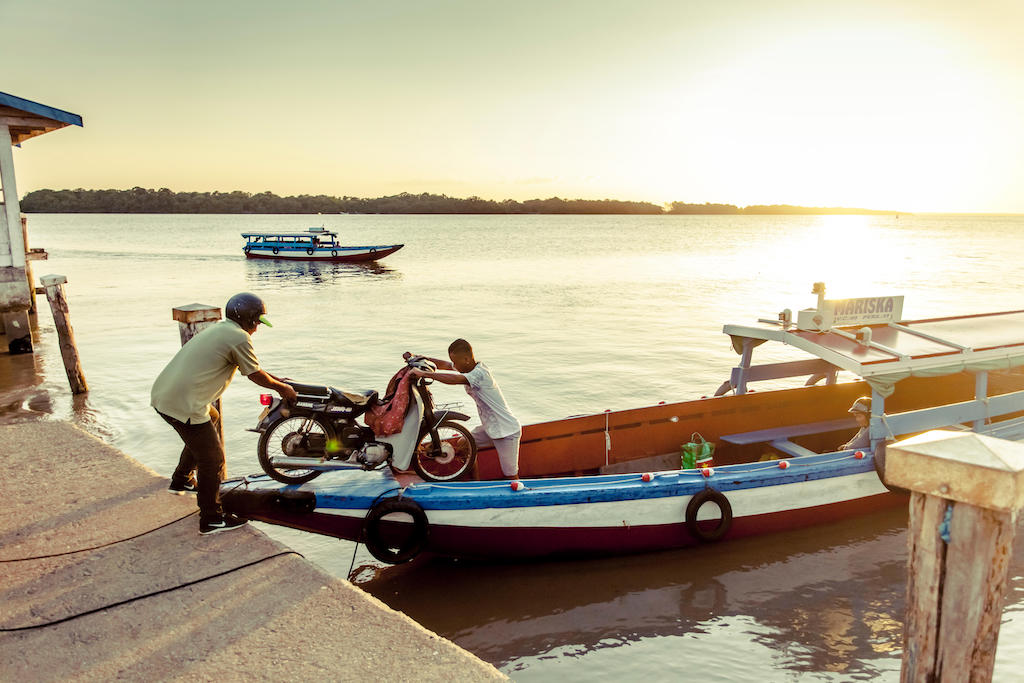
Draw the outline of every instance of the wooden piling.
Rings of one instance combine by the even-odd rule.
[[[36,289],[33,276],[32,261],[45,260],[49,257],[47,253],[44,249],[29,247],[27,224],[27,216],[21,216],[21,221],[22,233],[26,257],[26,264],[25,268],[30,296],[30,303],[29,314],[35,314],[38,312],[36,299]]]
[[[179,331],[182,347],[193,337],[207,327],[221,320],[221,308],[204,304],[194,303],[192,304],[172,308],[172,318],[179,323]],[[223,427],[223,416],[220,399],[217,399],[212,406],[221,414],[220,427],[219,431],[222,443],[224,438]]]
[[[886,456],[886,484],[911,490],[906,617],[904,625],[901,682],[962,681],[991,681],[1017,515],[1024,503],[1024,445],[973,433],[937,430],[889,445]]]
[[[51,274],[39,278],[45,289],[57,331],[62,358],[71,389],[73,394],[80,394],[89,391],[82,369],[73,331],[69,318],[69,311],[64,284],[68,281],[65,276]]]

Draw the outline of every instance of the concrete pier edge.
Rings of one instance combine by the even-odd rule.
[[[119,451],[73,425],[53,420],[0,426],[0,447],[9,469],[0,480],[0,630],[45,624],[93,610],[98,611],[55,624],[0,634],[0,677],[4,680],[282,680],[312,677],[322,680],[508,680],[498,670],[341,579],[333,577],[251,526],[228,533],[199,536],[194,498],[167,495],[167,481]],[[135,536],[94,550],[38,559],[27,559],[99,546]],[[149,595],[116,607],[104,607],[144,595]]]

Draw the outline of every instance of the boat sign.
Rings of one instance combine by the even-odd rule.
[[[823,301],[819,309],[809,309],[798,312],[798,328],[804,330],[825,330],[837,326],[884,324],[901,320],[904,297],[900,295]]]

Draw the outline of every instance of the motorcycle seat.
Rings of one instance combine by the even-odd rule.
[[[354,406],[362,406],[373,405],[377,402],[378,392],[374,390],[371,390],[360,393],[351,392],[334,388],[330,388],[332,393],[342,404],[349,403]]]
[[[330,396],[330,391],[329,387],[321,385],[312,385],[302,384],[291,381],[286,381],[299,395],[319,399],[324,400]]]

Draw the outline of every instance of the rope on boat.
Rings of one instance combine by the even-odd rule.
[[[610,411],[606,410],[605,413],[606,418],[605,439],[605,452],[606,466],[608,466],[610,462],[611,440],[609,423]]]

